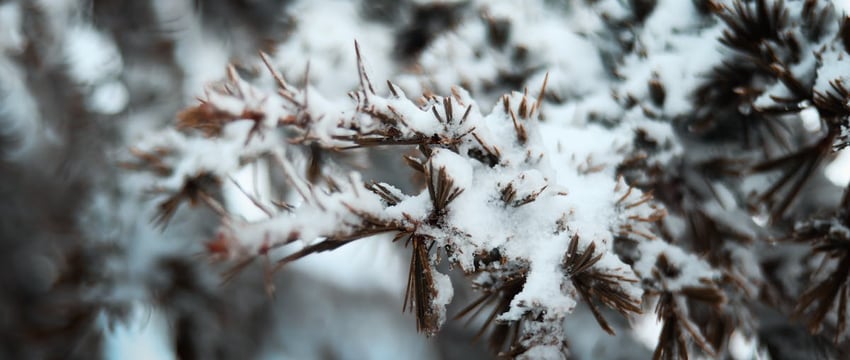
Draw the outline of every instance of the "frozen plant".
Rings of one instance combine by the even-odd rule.
[[[604,331],[615,334],[599,304],[628,316],[641,313],[643,294],[660,294],[669,327],[680,321],[708,354],[714,352],[686,317],[688,306],[671,294],[686,293],[718,306],[725,300],[714,282],[720,274],[704,261],[661,239],[656,228],[667,212],[649,194],[627,184],[616,172],[617,166],[641,151],[634,145],[634,133],[641,133],[670,150],[653,161],[662,161],[678,150],[668,125],[647,120],[623,123],[612,129],[545,122],[539,119],[547,78],[534,96],[527,90],[504,95],[490,112],[485,114],[465,90],[455,87],[448,96],[426,95],[414,102],[397,86],[387,81],[385,94],[380,93],[368,78],[357,48],[360,88],[346,101],[328,100],[308,85],[300,88],[289,84],[264,56],[278,89],[263,89],[245,82],[232,67],[226,82],[211,86],[199,104],[180,113],[177,129],[154,134],[134,147],[139,167],[148,167],[164,176],[157,187],[171,195],[159,205],[159,220],[164,226],[182,202],[206,204],[221,215],[221,229],[206,246],[213,257],[235,261],[233,272],[261,257],[271,273],[288,263],[314,253],[332,250],[366,237],[388,233],[411,249],[405,307],[415,313],[417,329],[432,336],[446,320],[446,308],[454,292],[450,278],[436,269],[443,261],[462,272],[483,295],[459,315],[475,314],[491,302],[499,301],[485,325],[495,326],[493,347],[503,354],[523,358],[558,358],[568,354],[563,326],[579,301],[585,302]],[[318,161],[315,152],[345,152],[375,147],[397,147],[422,189],[410,194],[400,191],[401,185],[363,180],[361,175],[339,163]],[[239,168],[269,162],[286,182],[270,194],[245,194],[266,216],[253,222],[228,213],[215,197],[220,185],[231,180]],[[633,264],[623,263],[614,248],[615,238],[634,243],[641,259]],[[299,195],[287,201],[288,191]]]
[[[847,333],[847,274],[842,247],[822,241],[841,235],[843,209],[831,221],[809,216],[813,210],[841,206],[816,195],[807,185],[823,178],[821,169],[846,142],[848,92],[845,85],[849,23],[826,1],[572,1],[555,11],[546,2],[421,2],[411,6],[415,19],[398,31],[397,62],[409,65],[384,86],[371,84],[360,54],[339,55],[339,38],[313,39],[305,29],[273,57],[263,57],[267,70],[250,84],[232,67],[227,81],[211,86],[200,104],[181,113],[176,128],[137,144],[138,166],[152,166],[164,176],[157,185],[170,196],[160,205],[160,220],[164,225],[182,202],[207,204],[221,216],[221,228],[207,247],[214,257],[233,261],[233,273],[262,257],[269,274],[294,260],[384,233],[411,249],[405,308],[415,312],[418,330],[433,336],[444,322],[459,280],[450,280],[444,269],[460,271],[481,295],[457,313],[461,317],[487,313],[481,333],[489,331],[495,352],[515,357],[558,357],[567,354],[569,318],[582,302],[606,333],[630,327],[610,315],[608,308],[634,322],[638,315],[653,311],[661,325],[654,358],[684,358],[696,352],[718,357],[730,357],[732,337],[759,338],[775,357],[776,338],[763,334],[786,323],[758,324],[759,313],[773,310],[790,317],[814,313],[808,327],[815,334],[826,328],[838,345]],[[242,190],[263,216],[248,220],[232,214],[216,198],[218,188],[246,166],[268,167],[274,187],[263,193]],[[357,170],[358,161],[375,149],[395,148],[410,169],[410,182],[366,180]],[[346,100],[329,93],[327,56],[346,59],[360,86]],[[320,51],[316,89],[301,60],[291,67],[285,60],[297,56],[292,44]],[[375,42],[368,52],[385,50],[387,39],[372,28],[362,28]],[[321,17],[305,7],[307,30]],[[281,73],[297,80],[302,86],[287,83]],[[424,94],[414,101],[404,93]],[[240,71],[255,74],[249,63]],[[840,354],[841,346],[823,351]],[[817,281],[806,290],[808,277]]]
[[[170,325],[158,334],[179,359],[386,357],[469,358],[486,352],[476,338],[487,337],[493,355],[523,358],[848,358],[850,288],[850,202],[845,165],[850,124],[850,28],[847,2],[823,0],[290,0],[189,0],[138,2],[71,0],[6,0],[0,4],[0,220],[4,294],[0,298],[1,358],[99,358],[98,329],[108,334],[123,314],[144,313],[146,308]],[[368,318],[372,331],[360,331]]]

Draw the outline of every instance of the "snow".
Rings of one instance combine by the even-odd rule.
[[[494,103],[501,93],[486,93],[487,83],[498,77],[500,72],[507,73],[522,71],[518,66],[532,70],[520,88],[536,89],[547,72],[550,76],[549,91],[564,97],[578,97],[602,90],[606,82],[598,81],[607,77],[601,65],[597,48],[592,41],[578,31],[589,17],[584,17],[575,22],[562,20],[573,13],[561,11],[561,6],[546,7],[542,0],[523,1],[520,5],[512,1],[474,1],[470,5],[480,11],[465,13],[478,18],[465,19],[455,30],[440,34],[424,51],[419,58],[419,64],[422,68],[421,74],[401,74],[398,82],[410,92],[417,93],[430,90],[440,93],[448,93],[451,87],[460,84],[476,95],[477,99],[488,106]],[[522,31],[512,31],[501,51],[484,46],[487,42],[486,18],[511,20],[511,29],[522,29]],[[528,53],[527,59],[516,65],[512,59],[516,48],[521,48]],[[452,63],[452,67],[445,67],[444,63]],[[485,18],[478,14],[486,14]]]
[[[850,14],[850,3],[843,1],[839,0],[835,0],[831,2],[834,7],[835,5],[836,10],[840,13],[846,14],[844,15]]]
[[[75,80],[83,84],[92,85],[116,76],[120,73],[124,65],[119,52],[113,40],[106,34],[87,26],[80,25],[69,28],[65,34],[65,55],[70,74]]]
[[[21,22],[22,13],[20,5],[14,2],[0,4],[0,52],[7,53],[19,53],[23,48],[27,41],[22,33]]]
[[[837,156],[837,157],[828,164],[825,169],[825,176],[829,179],[831,183],[837,186],[846,186],[850,181],[850,152],[846,151],[842,151]]]
[[[10,158],[22,158],[35,149],[36,145],[46,140],[50,143],[54,143],[49,135],[53,132],[46,128],[40,116],[40,112],[35,99],[26,87],[25,76],[17,65],[0,56],[0,77],[4,80],[0,85],[0,115],[3,125],[0,129],[0,134],[6,136],[13,136],[22,140],[10,149],[8,153],[4,155]]]
[[[658,316],[654,313],[648,311],[635,317],[631,322],[631,327],[630,335],[636,339],[648,349],[655,349],[664,323],[658,319]]]
[[[164,316],[157,310],[146,307],[140,304],[136,304],[131,308],[130,319],[127,323],[118,323],[111,326],[104,324],[106,334],[104,344],[104,354],[106,360],[169,360],[176,359],[169,340],[170,335],[169,327]]]
[[[364,21],[354,2],[338,0],[320,1],[300,0],[287,8],[288,14],[297,18],[299,24],[290,36],[290,40],[280,44],[274,54],[275,63],[288,81],[301,85],[305,80],[306,70],[309,64],[310,73],[315,75],[310,77],[310,84],[316,88],[317,92],[333,97],[341,97],[358,86],[359,82],[356,71],[348,71],[356,68],[356,59],[352,56],[354,40],[360,39],[360,50],[366,63],[366,70],[375,79],[388,79],[396,68],[391,60],[392,34],[376,24]],[[321,74],[334,74],[327,77]]]
[[[567,358],[562,354],[560,346],[535,346],[524,353],[517,359],[529,359],[552,360],[560,360]]]
[[[87,91],[85,101],[88,109],[101,114],[117,114],[125,109],[129,101],[129,95],[126,86],[118,79],[124,67],[123,60],[118,48],[110,36],[87,25],[74,25],[64,33],[64,57],[71,77]]]
[[[442,149],[435,149],[429,161],[435,172],[445,171],[450,177],[453,183],[453,186],[459,189],[464,190],[468,189],[471,185],[473,180],[473,173],[472,166],[466,159],[451,151]],[[436,174],[431,176],[436,178]]]
[[[104,114],[113,115],[118,113],[125,109],[129,101],[129,94],[125,85],[119,81],[108,81],[95,87],[87,100],[87,106],[94,111]]]
[[[754,337],[747,337],[739,331],[734,331],[730,337],[729,342],[729,351],[732,358],[736,360],[742,360],[761,359],[766,357],[764,354],[760,354],[758,344],[758,339]]]
[[[657,260],[661,255],[665,256],[671,266],[679,271],[673,276],[669,276],[658,270],[661,282],[660,286],[667,291],[675,292],[690,287],[700,288],[705,286],[705,281],[718,278],[721,274],[712,268],[706,261],[692,254],[687,253],[679,247],[661,240],[642,242],[638,247],[641,255],[639,260],[633,266],[635,272],[645,279],[655,279],[655,272]]]
[[[164,25],[163,31],[170,31],[173,35],[175,42],[174,59],[185,75],[182,82],[182,93],[187,103],[192,102],[201,93],[205,86],[225,76],[228,62],[230,61],[227,43],[220,41],[216,41],[214,37],[201,28],[200,20],[191,9],[191,2],[181,1],[157,0],[152,5],[153,9]]]
[[[557,267],[561,257],[561,253],[550,251],[544,247],[539,247],[540,250],[533,253],[534,262],[532,264],[522,291],[511,300],[510,309],[506,312],[498,316],[497,320],[512,321],[518,320],[526,313],[534,309],[547,309],[547,318],[562,318],[567,314],[572,312],[579,300],[569,295],[569,291],[564,291],[562,276],[557,276]]]
[[[667,11],[654,11],[646,20],[642,31],[637,34],[637,42],[646,56],[630,53],[624,60],[624,64],[617,70],[621,73],[629,75],[626,82],[616,91],[622,95],[628,94],[638,99],[645,99],[649,96],[647,83],[656,76],[661,82],[665,91],[665,98],[662,110],[670,117],[687,114],[692,110],[691,96],[694,89],[704,81],[704,75],[724,58],[716,40],[722,32],[722,27],[718,25],[702,29],[693,29],[694,25],[700,22],[695,19],[696,13],[692,2],[675,0],[664,0],[655,5]]]
[[[844,84],[845,87],[850,86],[850,58],[843,48],[837,48],[841,44],[837,44],[830,47],[820,55],[822,65],[817,68],[817,76],[813,90],[822,94],[827,95],[835,92],[832,88],[832,83]]]
[[[433,301],[433,305],[439,310],[439,317],[438,324],[444,324],[446,320],[446,308],[453,298],[454,290],[449,276],[441,273],[437,271],[433,271],[433,277],[436,289],[436,295]]]
[[[817,132],[821,130],[822,125],[820,117],[816,108],[811,106],[801,110],[800,115],[801,121],[805,129],[810,132]]]

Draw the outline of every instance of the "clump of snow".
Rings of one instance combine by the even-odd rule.
[[[821,119],[816,108],[810,106],[803,109],[800,113],[800,117],[804,128],[808,131],[813,133],[820,131],[822,126]]]
[[[704,260],[693,254],[688,253],[679,247],[660,240],[643,242],[639,245],[640,257],[633,267],[636,273],[643,278],[652,281],[660,281],[659,287],[667,291],[675,292],[690,287],[697,288],[704,287],[707,281],[719,278],[720,273]],[[665,256],[668,263],[675,271],[671,274],[665,274],[656,267],[660,256]]]
[[[473,173],[472,166],[468,160],[451,151],[440,149],[435,149],[429,159],[429,165],[438,171],[445,171],[450,176],[454,186],[462,191],[470,187],[473,181]]]
[[[445,323],[446,317],[446,308],[453,298],[454,290],[449,276],[436,271],[434,271],[433,276],[436,289],[436,295],[433,301],[433,305],[438,309],[439,313],[438,323],[441,324]]]
[[[627,55],[623,60],[624,64],[618,68],[618,72],[628,75],[627,80],[615,90],[622,97],[630,96],[636,99],[646,99],[650,96],[648,84],[654,79],[660,81],[664,89],[664,102],[661,109],[666,116],[673,117],[687,115],[693,108],[691,100],[692,92],[704,79],[705,74],[714,66],[719,64],[723,58],[716,40],[722,32],[722,26],[718,25],[702,28],[694,25],[700,23],[693,3],[688,1],[664,0],[654,6],[667,10],[652,12],[636,35],[636,46],[640,46],[641,51]],[[685,57],[679,54],[690,54]]]
[[[95,84],[104,80],[119,75],[123,67],[123,62],[119,52],[113,40],[106,34],[84,25],[69,28],[65,35],[65,54],[70,74],[75,80],[85,84]]]
[[[129,93],[125,85],[119,81],[109,81],[98,85],[93,89],[91,94],[87,99],[87,104],[90,109],[99,113],[113,115],[118,113],[125,109],[129,101]]]
[[[825,176],[829,179],[832,184],[839,186],[846,186],[850,181],[850,152],[845,151],[838,154],[838,156],[827,165],[825,169]]]
[[[72,27],[65,32],[64,53],[70,76],[87,90],[86,104],[90,110],[105,114],[115,114],[121,111],[126,107],[129,100],[129,96],[127,88],[118,78],[124,67],[123,60],[115,43],[108,35],[87,25],[77,25]]]

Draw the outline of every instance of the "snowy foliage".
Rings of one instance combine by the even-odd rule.
[[[0,204],[0,245],[8,259],[10,297],[0,297],[0,310],[33,304],[10,321],[0,320],[0,333],[9,334],[0,357],[95,357],[94,329],[113,331],[116,322],[152,304],[177,358],[328,358],[472,357],[479,345],[457,345],[486,335],[491,355],[528,359],[650,357],[657,358],[845,358],[850,352],[847,306],[850,301],[850,190],[825,179],[824,168],[846,153],[850,138],[850,8],[841,0],[621,0],[193,1],[114,2],[73,0],[0,1],[0,189],[10,200]],[[362,332],[364,314],[383,317],[387,329]],[[22,347],[32,337],[51,345],[35,350]],[[369,336],[389,338],[383,346],[372,346]],[[410,316],[383,308],[393,302]],[[437,340],[422,342],[414,331]],[[415,324],[396,329],[402,318]],[[68,342],[85,345],[67,352]]]
[[[507,297],[489,320],[518,328],[502,349],[515,357],[552,358],[568,354],[563,327],[579,301],[586,301],[600,325],[611,334],[615,332],[595,303],[601,303],[628,317],[640,313],[645,288],[649,294],[688,293],[713,294],[715,304],[724,303],[714,283],[721,276],[708,263],[661,238],[656,228],[667,213],[663,207],[640,189],[628,184],[616,168],[635,158],[649,166],[665,166],[682,151],[671,124],[633,113],[616,124],[596,124],[588,118],[593,108],[612,104],[570,84],[605,84],[601,63],[568,56],[558,48],[576,49],[577,44],[556,45],[548,33],[560,28],[556,18],[547,16],[542,3],[525,4],[514,13],[507,2],[499,9],[482,6],[483,21],[470,20],[475,27],[458,29],[434,40],[420,55],[423,67],[446,56],[430,57],[453,46],[479,46],[494,58],[483,63],[455,58],[460,67],[440,65],[425,74],[483,92],[480,80],[492,81],[500,69],[514,66],[493,48],[520,48],[546,76],[522,75],[539,83],[537,93],[511,92],[498,97],[490,111],[485,113],[465,88],[436,84],[436,89],[448,89],[445,96],[426,94],[414,102],[400,86],[388,81],[384,92],[371,83],[359,46],[354,51],[358,87],[345,100],[325,96],[308,81],[331,71],[324,65],[305,67],[302,88],[288,83],[283,74],[293,77],[291,70],[279,70],[268,56],[262,57],[278,88],[248,85],[231,67],[227,81],[210,86],[199,105],[179,113],[177,129],[150,135],[132,150],[141,161],[133,166],[154,168],[166,176],[156,187],[173,195],[160,204],[160,219],[164,225],[182,201],[207,203],[222,215],[222,227],[207,247],[216,258],[235,261],[234,272],[258,257],[265,258],[269,272],[312,253],[328,251],[369,236],[389,232],[412,249],[405,305],[415,311],[418,329],[432,336],[446,320],[446,306],[452,299],[452,282],[436,268],[444,260],[467,275],[481,293]],[[412,194],[398,190],[409,185],[362,181],[362,176],[335,162],[322,162],[321,152],[335,153],[377,147],[399,147],[417,182],[425,185]],[[213,199],[214,187],[231,180],[240,169],[260,161],[275,168],[288,186],[266,194],[245,194],[267,217],[251,221],[227,212]],[[547,113],[543,105],[551,75],[556,98],[587,97],[580,114],[572,103],[552,104],[555,109]],[[614,249],[615,240],[632,242],[639,260],[632,265],[623,262]],[[492,39],[495,22],[528,29],[506,39]],[[640,146],[638,140],[661,145],[650,157]],[[567,31],[589,54],[597,53],[590,43]],[[495,71],[473,80],[468,70]],[[300,195],[290,204],[284,201],[289,191]],[[707,351],[712,352],[697,330],[693,332]],[[559,119],[571,110],[574,118]]]

